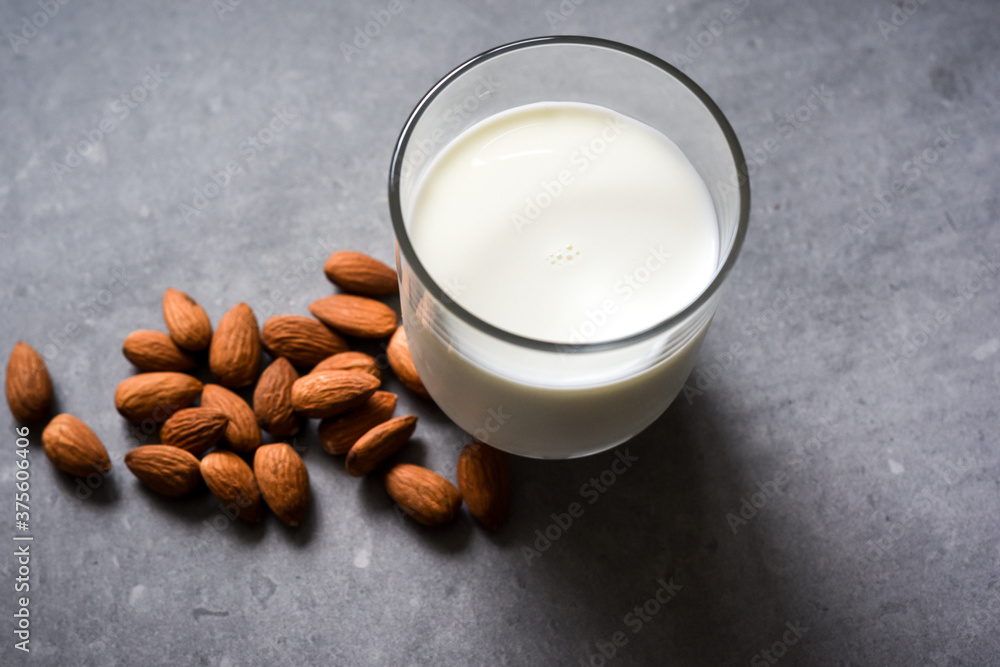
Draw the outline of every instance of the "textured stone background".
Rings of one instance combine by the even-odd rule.
[[[614,2],[557,2],[412,2],[349,61],[341,50],[386,2],[243,2],[220,14],[209,0],[172,3],[68,3],[35,32],[23,26],[40,4],[9,1],[0,6],[0,352],[22,338],[46,353],[61,407],[90,423],[111,450],[115,472],[90,496],[46,463],[35,431],[32,473],[31,654],[13,650],[16,563],[9,547],[0,550],[0,663],[62,665],[422,664],[601,665],[615,633],[625,641],[608,664],[770,664],[762,649],[789,665],[1000,665],[1000,456],[998,450],[1000,232],[996,228],[1000,70],[1000,7],[992,0]],[[704,391],[676,402],[659,422],[622,449],[639,460],[590,505],[580,487],[610,468],[615,452],[569,462],[514,461],[516,496],[510,520],[499,534],[488,535],[466,515],[448,529],[430,531],[397,519],[378,482],[353,480],[308,434],[297,441],[312,475],[315,500],[306,526],[288,531],[271,516],[259,527],[212,528],[220,513],[207,494],[174,504],[146,492],[120,463],[131,437],[112,407],[113,388],[132,371],[118,347],[134,328],[161,328],[159,296],[170,284],[191,291],[215,320],[240,299],[259,311],[299,313],[329,289],[318,264],[332,248],[355,248],[391,260],[385,182],[391,148],[408,111],[427,88],[457,63],[493,45],[546,33],[586,34],[625,41],[681,65],[721,104],[755,166],[751,230],[691,384]],[[407,456],[451,475],[464,435],[421,404],[420,436]],[[0,414],[0,531],[13,536],[13,423]],[[530,565],[521,551],[575,501],[585,513]],[[181,207],[231,162],[242,169],[199,213],[184,216]],[[118,124],[68,170],[54,167],[104,119]],[[279,113],[281,132],[250,159],[240,145]],[[672,578],[679,591],[650,617],[627,616]],[[124,119],[121,99],[142,83],[149,67],[163,72]],[[745,499],[764,505],[743,525],[729,521]],[[885,209],[876,198],[896,182],[904,186]]]

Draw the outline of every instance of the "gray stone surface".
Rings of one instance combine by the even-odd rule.
[[[598,665],[619,631],[613,664],[760,664],[817,665],[1000,665],[1000,461],[997,195],[1000,7],[992,0],[819,1],[585,2],[550,26],[560,2],[413,2],[348,62],[341,49],[385,2],[238,3],[220,17],[208,0],[172,3],[67,3],[27,40],[10,39],[40,6],[28,1],[0,5],[0,344],[4,356],[19,338],[46,352],[61,409],[89,422],[112,452],[115,472],[90,496],[44,461],[37,428],[31,435],[31,655],[14,650],[14,422],[0,415],[0,528],[8,537],[0,562],[0,664],[169,665],[315,664]],[[719,103],[754,159],[752,227],[691,384],[702,392],[679,399],[649,431],[619,449],[639,460],[590,505],[580,487],[610,468],[615,452],[569,462],[516,461],[513,515],[500,533],[488,535],[464,513],[453,527],[432,531],[398,520],[378,482],[355,480],[319,448],[313,431],[298,440],[312,477],[314,500],[306,526],[288,531],[271,516],[258,527],[212,528],[220,513],[207,495],[170,503],[143,490],[121,463],[131,435],[112,407],[114,387],[132,372],[118,346],[134,328],[162,328],[159,295],[170,284],[190,291],[216,320],[237,300],[267,312],[305,313],[308,302],[331,291],[318,266],[332,248],[355,248],[391,260],[385,181],[391,147],[411,106],[448,68],[495,44],[554,31],[623,40],[683,66]],[[464,436],[443,417],[403,394],[401,409],[422,414],[417,445],[406,456],[451,475]],[[585,512],[530,564],[521,551],[575,501]],[[231,163],[241,171],[198,213],[184,217],[181,207]],[[117,124],[61,175],[53,168],[106,118]],[[646,620],[630,613],[657,595],[661,578],[681,588]],[[243,143],[277,115],[280,132],[251,158]],[[744,500],[762,505],[745,524],[732,524]],[[885,211],[876,201],[896,180],[905,184]],[[143,97],[124,116],[123,96]]]

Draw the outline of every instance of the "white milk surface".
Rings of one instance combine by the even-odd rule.
[[[718,263],[718,227],[710,195],[696,170],[673,142],[652,128],[603,107],[572,103],[543,103],[520,107],[484,120],[461,135],[442,151],[419,185],[410,216],[410,239],[425,268],[456,302],[481,319],[500,328],[528,338],[561,343],[609,341],[648,329],[685,307],[706,287]]]
[[[410,239],[424,268],[454,301],[485,322],[524,337],[556,343],[585,343],[613,340],[648,329],[683,309],[707,287],[718,263],[718,228],[710,194],[698,173],[675,144],[654,129],[602,107],[572,103],[542,103],[517,108],[484,120],[450,142],[428,167],[417,186],[407,214]],[[710,312],[676,339],[672,355],[652,363],[673,333],[608,352],[581,354],[543,353],[469,333],[443,338],[434,329],[443,325],[424,297],[419,306],[408,296],[413,278],[404,265],[402,306],[411,352],[425,386],[445,413],[474,437],[512,453],[549,458],[579,457],[621,443],[653,422],[681,390],[694,362],[710,320]]]

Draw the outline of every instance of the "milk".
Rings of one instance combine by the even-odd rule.
[[[674,143],[651,127],[602,107],[573,103],[541,103],[515,108],[477,123],[448,144],[425,171],[408,205],[408,232],[418,258],[432,278],[452,300],[474,316],[502,330],[537,341],[568,344],[613,341],[649,329],[687,307],[711,282],[719,261],[719,231],[712,199],[698,172]],[[682,387],[711,316],[676,340],[659,339],[651,344],[672,346],[670,354],[653,367],[630,368],[628,356],[616,351],[594,355],[567,355],[565,371],[543,371],[552,357],[466,332],[464,323],[448,324],[442,310],[423,297],[415,303],[412,278],[403,271],[404,315],[414,360],[431,394],[455,421],[479,438],[516,453],[538,456],[571,456],[606,447],[625,421],[633,434],[656,418]]]

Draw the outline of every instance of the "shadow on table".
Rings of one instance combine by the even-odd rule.
[[[711,396],[700,396],[690,406],[682,397],[655,423],[636,438],[610,452],[574,461],[513,460],[516,502],[509,522],[493,539],[509,552],[518,585],[558,610],[559,626],[552,631],[574,639],[581,647],[579,655],[567,656],[567,664],[590,664],[591,656],[612,654],[648,664],[679,659],[684,664],[724,664],[748,649],[747,658],[755,652],[754,639],[766,634],[770,614],[750,611],[782,607],[782,594],[762,554],[766,547],[731,529],[726,514],[739,512],[740,497],[747,493],[742,475],[732,459],[742,437],[734,423],[714,411]]]

